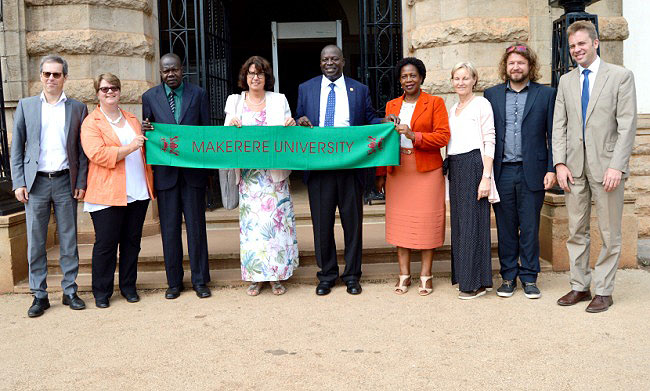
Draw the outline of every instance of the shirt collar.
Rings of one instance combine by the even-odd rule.
[[[344,77],[342,74],[338,79],[334,81],[335,86],[345,90],[345,84]],[[332,81],[323,75],[322,78],[322,87],[324,87],[329,88],[329,87],[332,82]]]
[[[182,97],[183,92],[184,88],[184,82],[181,82],[181,83],[178,87],[173,90],[176,95]],[[168,85],[163,83],[163,84],[165,91],[165,95],[168,97],[172,90]]]
[[[62,91],[61,95],[58,100],[54,105],[56,105],[67,100],[67,98],[64,92]],[[46,98],[44,94],[44,92],[42,92],[40,96],[40,98],[41,102],[48,103]]]
[[[597,74],[598,71],[601,63],[601,60],[599,56],[596,57],[596,58],[589,67],[588,67],[585,69],[589,69],[594,75]],[[582,73],[585,68],[583,68],[582,66],[578,65],[579,71],[581,75]]]
[[[506,83],[506,90],[509,91],[517,92],[517,91],[514,91],[510,86],[510,81],[509,79]],[[528,89],[530,85],[530,80],[529,80],[524,88],[520,91],[518,91],[518,92],[522,92]]]

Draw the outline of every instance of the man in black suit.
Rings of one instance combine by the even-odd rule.
[[[551,144],[552,138],[553,111],[556,93],[554,89],[535,83],[539,78],[539,68],[536,54],[526,45],[516,44],[507,48],[503,55],[499,70],[505,83],[487,89],[483,95],[492,104],[496,134],[494,166],[495,179],[500,199],[494,206],[498,235],[498,249],[503,283],[496,293],[503,298],[512,296],[516,288],[516,277],[520,279],[526,297],[533,299],[541,297],[541,293],[535,282],[540,269],[539,258],[539,232],[540,214],[546,190],[551,188],[555,182]]]
[[[207,284],[210,280],[208,257],[205,211],[205,197],[208,172],[203,169],[183,168],[167,166],[153,166],[154,184],[157,195],[163,250],[168,286],[165,296],[168,300],[177,298],[184,289],[183,280],[182,216],[185,218],[192,285],[198,297],[205,298],[212,296]],[[148,90],[142,95],[143,115],[143,130],[153,130],[151,122],[172,124],[210,126],[208,99],[206,91],[199,87],[183,81],[183,70],[180,59],[177,55],[169,53],[162,56],[160,60],[160,73],[163,83]]]
[[[305,178],[308,188],[311,215],[313,226],[315,251],[318,265],[322,269],[317,274],[319,281],[316,291],[317,295],[328,295],[339,276],[334,231],[335,213],[338,205],[344,233],[345,248],[344,255],[346,266],[341,278],[346,284],[348,294],[361,294],[360,278],[361,272],[364,169],[350,169],[348,170],[328,170],[305,172]],[[321,75],[300,84],[296,114],[297,125],[310,127],[317,126],[358,126],[382,122],[376,115],[371,103],[368,87],[350,78],[342,76],[345,61],[341,49],[334,45],[328,45],[322,49],[320,59]]]

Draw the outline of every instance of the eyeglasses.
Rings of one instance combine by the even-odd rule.
[[[525,52],[529,49],[525,46],[521,45],[514,45],[512,46],[511,46],[506,49],[506,53],[510,53],[514,51],[521,52]]]
[[[100,91],[105,94],[109,92],[110,91],[114,92],[118,92],[120,91],[120,87],[114,86],[110,86],[106,87],[99,87],[99,91]]]
[[[265,76],[265,74],[264,73],[248,72],[247,73],[248,77],[254,78],[256,76],[260,79],[264,78]]]
[[[52,77],[55,79],[59,79],[62,75],[62,73],[60,72],[42,72],[42,74],[45,79],[50,79],[48,78]]]

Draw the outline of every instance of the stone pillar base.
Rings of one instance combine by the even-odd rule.
[[[553,271],[568,271],[570,267],[566,243],[568,236],[568,215],[563,194],[546,193],[541,213],[540,232],[540,257],[552,263]],[[635,208],[636,194],[626,193],[624,199],[624,205],[622,227],[622,248],[619,268],[637,268],[637,247],[638,223]],[[598,221],[595,207],[592,207],[590,227],[591,242],[590,247],[590,264],[593,268],[601,249],[602,243],[598,227]]]
[[[9,293],[13,292],[16,283],[26,278],[28,273],[27,250],[27,239],[25,215],[24,211],[4,216],[0,216],[0,293]]]

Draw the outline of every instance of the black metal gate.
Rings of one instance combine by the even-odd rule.
[[[227,97],[232,92],[231,73],[231,59],[229,23],[229,10],[230,2],[226,0],[159,0],[159,16],[160,48],[161,54],[171,52],[180,56],[183,63],[185,80],[203,87],[208,92],[211,121],[213,125],[223,125],[225,115],[223,111]],[[217,171],[213,170],[209,178],[207,197],[207,209],[213,209],[220,204],[220,195]]]
[[[210,99],[211,120],[214,125],[222,125],[224,118],[223,108],[228,95],[232,90],[232,85],[230,79],[230,42],[228,22],[228,14],[229,2],[225,0],[159,0],[160,54],[172,52],[180,56],[182,60],[184,69],[184,79],[190,82],[201,86],[207,91]]]
[[[399,82],[395,74],[394,67],[402,57],[402,37],[401,0],[359,0],[361,60],[361,71],[359,76],[363,83],[369,86],[373,103],[379,113],[383,116],[386,103],[401,94]]]

